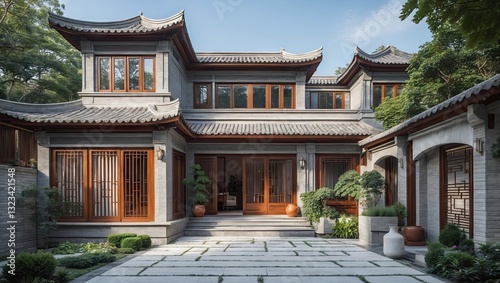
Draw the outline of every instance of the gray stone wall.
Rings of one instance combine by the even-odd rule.
[[[36,237],[35,228],[30,219],[29,211],[20,204],[22,188],[31,185],[36,185],[37,175],[37,170],[35,169],[19,167],[14,167],[6,165],[0,165],[0,232],[0,255],[5,255],[10,254],[10,249],[15,249],[16,254],[22,251],[32,251],[36,250]],[[9,168],[15,169],[15,175],[13,176],[15,180],[15,194],[14,196],[16,199],[14,219],[9,219],[8,207],[12,207],[12,204],[8,204],[8,198],[12,196],[8,194]],[[8,229],[11,225],[15,225],[15,234],[11,234]],[[10,244],[14,243],[16,246],[9,246],[9,240],[15,236],[14,241],[10,242]],[[17,223],[8,223],[8,221],[17,221]]]
[[[485,203],[485,231],[484,242],[500,242],[500,180],[500,160],[494,159],[491,155],[490,148],[497,138],[500,138],[500,101],[488,106],[488,114],[494,114],[495,119],[494,123],[495,127],[493,129],[489,129],[486,127],[485,131],[484,160],[485,187],[486,189],[484,193]],[[477,194],[475,191],[475,197]],[[477,242],[479,239],[475,239]]]
[[[421,188],[423,189],[427,188],[427,224],[424,228],[426,229],[427,235],[427,239],[432,241],[436,241],[438,237],[440,229],[439,226],[440,205],[439,204],[439,186],[440,182],[439,169],[439,149],[435,148],[427,153],[426,156],[427,160],[426,165],[426,174],[425,187]],[[421,179],[425,176],[420,175]]]

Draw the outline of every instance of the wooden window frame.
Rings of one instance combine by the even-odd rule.
[[[400,83],[375,83],[373,84],[372,99],[372,107],[373,109],[381,105],[386,97],[386,90],[387,86],[392,86],[393,92],[393,98],[398,96],[399,95],[398,90],[400,86],[404,86],[404,84]],[[374,97],[374,90],[376,86],[380,86],[381,88],[381,103],[378,105],[377,106],[373,105]]]
[[[306,109],[328,110],[340,110],[345,109],[345,92],[333,91],[308,91],[309,93],[309,108]],[[323,94],[331,94],[333,100],[332,107],[333,108],[321,108],[319,107],[320,103],[320,95]],[[313,108],[311,106],[311,98],[314,93],[317,97],[317,107]],[[340,94],[341,96],[341,103],[340,108],[337,108],[336,97],[336,96]]]
[[[114,56],[97,56],[96,62],[97,70],[97,91],[100,92],[156,92],[156,60],[155,56],[151,55],[132,55],[128,56],[122,55],[118,55]],[[130,90],[129,75],[130,65],[129,60],[134,58],[139,58],[139,89],[135,90]],[[125,73],[124,71],[124,90],[114,88],[114,80],[115,72],[114,67],[116,59],[124,59],[125,63],[124,64]],[[152,59],[153,65],[153,89],[144,89],[144,59]],[[109,87],[105,89],[101,89],[101,82],[100,78],[101,70],[101,66],[100,62],[101,58],[109,58],[110,62],[109,69]]]
[[[296,90],[295,85],[291,84],[285,84],[253,83],[249,84],[233,83],[215,83],[215,109],[280,109],[296,109]],[[235,100],[234,97],[234,88],[239,86],[243,86],[247,87],[247,108],[235,108],[234,105]],[[261,86],[265,87],[266,93],[265,92],[266,97],[265,108],[253,108],[253,86]],[[230,87],[230,108],[219,108],[220,101],[219,103],[218,87]],[[271,108],[272,102],[271,90],[272,86],[279,86],[279,108]],[[284,108],[284,101],[285,87],[291,87],[292,95],[291,108]],[[200,107],[194,107],[197,108],[202,108]]]
[[[193,107],[196,109],[205,109],[209,108],[209,109],[213,108],[212,97],[212,84],[210,83],[194,83],[193,88]],[[207,103],[205,104],[201,104],[197,103],[198,99],[197,100],[199,93],[198,95],[197,90],[199,86],[203,86],[207,87]]]
[[[104,148],[75,149],[51,148],[50,182],[52,186],[57,186],[57,174],[58,170],[56,157],[58,152],[82,152],[82,165],[83,172],[82,176],[83,188],[83,217],[73,217],[63,216],[58,221],[93,222],[149,222],[154,221],[154,204],[155,200],[154,191],[154,151],[150,148],[120,148],[116,149]],[[118,179],[117,178],[118,202],[118,216],[114,217],[98,216],[93,215],[93,207],[94,201],[92,193],[93,186],[92,183],[92,152],[115,151],[117,154],[117,167],[116,167]],[[146,171],[147,173],[147,217],[126,217],[124,207],[124,192],[125,180],[124,156],[127,151],[143,151],[147,153]]]

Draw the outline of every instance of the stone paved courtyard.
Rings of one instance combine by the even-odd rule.
[[[313,283],[330,282],[359,283],[363,282],[382,283],[396,282],[398,283],[445,282],[398,262],[356,246],[357,240],[349,240],[314,238],[258,238],[216,237],[182,237],[172,244],[157,246],[136,257],[106,271],[88,281],[93,283],[124,282],[142,283],[173,282],[242,283],[250,282],[254,283],[303,282]]]

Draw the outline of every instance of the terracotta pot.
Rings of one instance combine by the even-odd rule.
[[[199,205],[197,204],[192,206],[192,215],[195,217],[203,217],[205,213],[205,206],[203,205]]]
[[[411,246],[422,246],[426,244],[425,241],[425,230],[423,227],[419,226],[408,226],[404,228],[404,232],[405,244]]]
[[[288,204],[285,210],[286,214],[290,217],[296,217],[298,215],[299,209],[297,205],[293,204]]]

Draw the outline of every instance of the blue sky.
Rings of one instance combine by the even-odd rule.
[[[166,18],[184,9],[189,36],[196,52],[215,51],[230,51],[278,52],[282,47],[289,53],[303,53],[323,47],[323,61],[314,75],[333,75],[338,66],[344,66],[352,60],[354,46],[358,46],[363,50],[370,53],[381,45],[393,45],[406,52],[417,52],[420,45],[432,39],[425,23],[417,25],[408,20],[403,22],[399,20],[399,12],[402,5],[406,0],[352,0],[348,1],[330,0],[268,0],[59,0],[65,6],[64,15],[71,18],[92,21],[111,21],[125,19],[135,16],[141,12],[148,18],[159,19]]]

